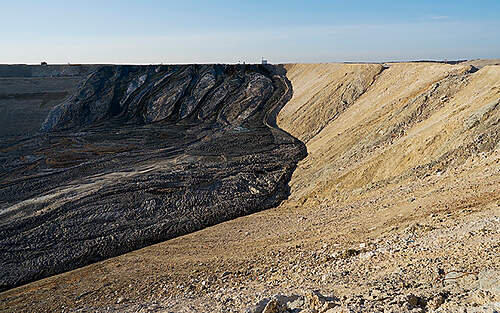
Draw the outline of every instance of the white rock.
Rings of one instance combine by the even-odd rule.
[[[500,296],[500,270],[491,269],[487,269],[480,272],[478,276],[479,281],[479,285],[482,290],[484,290],[488,291],[492,293],[496,296]]]

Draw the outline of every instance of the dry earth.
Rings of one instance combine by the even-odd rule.
[[[0,293],[0,310],[14,312],[28,311],[197,312],[261,312],[272,295],[287,295],[291,298],[277,296],[268,304],[265,312],[279,312],[286,308],[292,312],[408,312],[492,312],[500,310],[500,119],[500,66],[481,61],[453,65],[434,63],[285,65],[294,90],[293,97],[278,115],[278,125],[306,143],[309,155],[300,162],[292,177],[290,198],[276,208],[225,222],[199,231],[79,269]],[[323,298],[312,292],[316,290],[329,297]]]

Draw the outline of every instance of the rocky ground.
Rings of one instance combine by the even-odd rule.
[[[499,142],[500,98],[500,67],[470,62],[454,65],[433,63],[369,65],[350,64],[286,65],[287,76],[293,86],[293,97],[278,115],[278,125],[306,143],[308,154],[299,164],[290,181],[291,195],[277,207],[235,219],[88,266],[0,293],[0,309],[5,311],[138,312],[472,312],[495,312],[500,310],[500,188],[500,146]],[[300,123],[302,118],[310,119],[306,126]]]
[[[325,296],[335,312],[369,312],[373,311],[404,312],[493,312],[498,309],[498,284],[500,205],[498,190],[500,182],[500,154],[496,152],[477,156],[461,166],[441,174],[437,173],[421,180],[404,182],[390,187],[352,195],[348,202],[325,202],[315,207],[301,207],[285,204],[275,209],[240,218],[128,254],[5,292],[0,303],[3,310],[20,311],[43,311],[47,310],[87,312],[259,312],[271,298],[283,295],[299,301],[287,304],[289,309],[311,308],[303,297],[313,291]]]

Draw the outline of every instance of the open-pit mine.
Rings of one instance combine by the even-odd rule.
[[[212,65],[0,65],[0,307],[0,311],[153,312],[469,312],[498,310],[500,295],[500,65],[497,59],[456,62],[425,62],[358,64]]]

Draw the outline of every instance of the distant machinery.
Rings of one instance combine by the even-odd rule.
[[[264,65],[268,64],[268,60],[263,58],[262,56],[262,59],[261,64]]]

